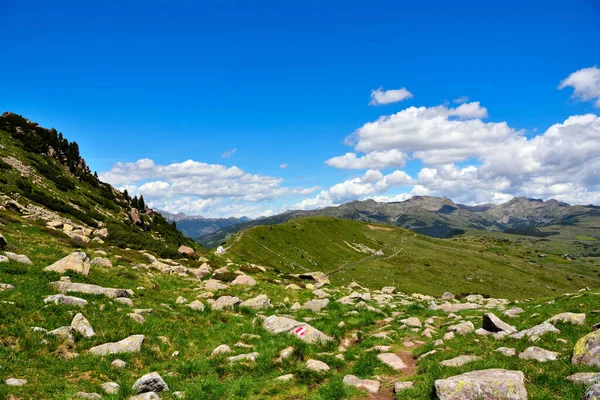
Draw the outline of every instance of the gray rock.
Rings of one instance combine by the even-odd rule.
[[[176,304],[184,304],[188,302],[188,300],[181,296],[177,296],[179,297],[176,300]]]
[[[6,291],[13,290],[14,288],[14,286],[10,284],[0,283],[0,291]]]
[[[211,355],[214,356],[216,355],[229,353],[231,352],[231,348],[227,345],[223,344],[217,347],[212,351]]]
[[[475,328],[472,322],[470,321],[465,321],[458,324],[449,326],[448,328],[448,332],[454,332],[457,334],[461,335],[465,335],[475,330]]]
[[[113,382],[106,382],[101,385],[101,387],[105,393],[110,394],[118,394],[120,387],[117,383]]]
[[[111,362],[111,365],[116,368],[122,369],[126,367],[127,363],[124,361],[119,359],[115,359],[115,360]]]
[[[270,299],[265,295],[263,294],[256,297],[248,299],[241,303],[240,306],[246,307],[254,309],[263,309],[270,308],[271,306]]]
[[[501,369],[490,369],[470,372],[444,379],[439,379],[435,381],[435,389],[439,400],[474,400],[478,399],[495,400],[527,400],[527,392],[524,383],[524,374],[520,371],[512,371]]]
[[[112,264],[110,260],[108,258],[102,257],[95,257],[95,258],[91,260],[90,265],[104,267],[112,268]]]
[[[441,360],[440,365],[448,367],[459,367],[471,362],[481,359],[481,357],[476,356],[462,355],[461,355],[454,358],[447,360],[442,361]]]
[[[123,297],[128,298],[133,295],[133,291],[129,289],[122,289],[106,288],[96,285],[80,283],[74,283],[66,281],[58,281],[50,283],[50,284],[54,289],[62,293],[76,292],[81,293],[99,295],[103,295],[110,298],[114,298]]]
[[[13,261],[29,265],[33,264],[27,256],[23,255],[16,254],[11,252],[5,252],[5,256],[9,259]]]
[[[519,358],[529,360],[535,360],[539,362],[555,361],[558,359],[559,353],[543,349],[535,346],[530,346],[526,350],[519,354]]]
[[[314,299],[316,300],[311,300],[306,302],[302,307],[303,309],[308,310],[315,312],[319,312],[320,311],[328,305],[330,301],[329,299]]]
[[[529,337],[530,339],[534,338],[538,338],[545,334],[550,333],[560,333],[560,331],[550,323],[546,322],[540,324],[528,329],[510,335],[511,338],[520,339],[524,337]]]
[[[516,317],[520,314],[524,312],[524,311],[522,308],[516,307],[504,311],[503,313],[504,315],[512,318]]]
[[[455,295],[449,292],[445,292],[441,297],[441,300],[451,300],[455,299]]]
[[[589,386],[600,383],[600,373],[596,372],[579,372],[581,373],[576,373],[566,378],[575,383],[585,384],[583,385]]]
[[[134,303],[132,299],[124,297],[116,297],[118,298],[114,298],[114,301],[129,307],[134,307]]]
[[[3,255],[0,255],[0,263],[5,263],[9,262],[9,258]]]
[[[330,367],[325,363],[321,361],[313,359],[309,359],[306,363],[306,368],[313,371],[322,372],[330,370]]]
[[[405,390],[409,389],[413,387],[413,382],[395,382],[394,385],[394,393],[398,394],[399,393]]]
[[[562,323],[570,323],[576,325],[584,325],[586,318],[586,314],[582,313],[576,313],[566,312],[554,316],[550,318],[544,322],[553,323],[557,322]]]
[[[439,309],[445,312],[452,313],[459,312],[465,310],[469,310],[478,309],[481,307],[479,304],[471,303],[450,303],[446,302],[438,306],[438,310]]]
[[[87,319],[81,313],[77,313],[73,319],[71,323],[71,327],[78,332],[83,336],[89,338],[95,335],[93,328]]]
[[[144,340],[144,335],[132,335],[118,342],[108,343],[93,347],[88,351],[93,354],[102,356],[112,354],[126,353],[135,352],[139,352],[142,344]]]
[[[333,338],[305,323],[302,323],[289,318],[272,315],[264,320],[263,325],[264,329],[273,334],[280,334],[284,333],[294,335],[303,341],[310,343],[315,343],[319,342],[324,343],[333,340]]]
[[[253,353],[237,355],[237,356],[228,357],[228,361],[231,362],[247,361],[251,362],[255,362],[257,357],[259,357],[259,353],[255,352],[251,352]]]
[[[363,380],[353,375],[346,375],[343,379],[343,383],[347,385],[353,386],[360,389],[365,389],[369,392],[375,394],[379,392],[380,387],[381,383],[375,380],[371,380],[367,379]]]
[[[154,392],[146,392],[148,393],[144,393],[130,397],[129,400],[160,400],[160,397]]]
[[[505,332],[511,334],[517,332],[516,328],[506,323],[498,318],[494,313],[488,313],[483,316],[482,325],[483,329],[493,333],[500,332]]]
[[[73,271],[80,274],[86,276],[89,274],[90,266],[90,261],[85,252],[75,252],[67,256],[44,268],[43,270],[46,271],[56,272],[62,274],[66,273],[68,271]]]
[[[214,310],[230,310],[235,309],[233,308],[238,305],[242,302],[241,301],[238,297],[228,296],[221,296],[210,307]]]
[[[145,318],[140,314],[134,313],[128,313],[127,316],[137,323],[139,324],[143,324],[145,322]]]
[[[408,326],[413,327],[418,327],[418,328],[422,327],[422,323],[421,322],[418,318],[414,317],[410,317],[405,319],[400,320],[400,322]]]
[[[188,246],[182,245],[178,248],[178,252],[181,254],[191,256],[195,254],[195,253],[194,249]]]
[[[204,311],[205,307],[203,303],[198,300],[195,300],[186,306],[193,310],[202,311]]]
[[[169,388],[161,376],[156,372],[153,372],[146,374],[137,380],[132,387],[132,391],[137,394],[150,392],[154,392],[156,393],[165,391],[169,391]]]
[[[583,364],[583,365],[600,367],[600,330],[597,330],[586,335],[579,339],[575,345],[573,352],[572,361],[573,364]]]
[[[12,378],[8,378],[5,382],[7,386],[23,386],[27,384],[27,381],[23,379]]]
[[[102,399],[102,397],[100,394],[96,393],[81,392],[77,392],[74,396],[75,398],[84,399]]]
[[[506,356],[511,357],[516,355],[516,349],[512,348],[504,347],[499,347],[499,348],[495,350]]]
[[[400,370],[405,369],[408,367],[406,365],[396,354],[392,353],[381,353],[377,355],[377,358],[383,363],[395,370]]]
[[[73,333],[74,329],[70,326],[63,326],[58,328],[51,331],[48,331],[48,334],[60,337],[65,339],[69,341],[73,341],[74,340]]]
[[[67,296],[60,294],[54,295],[49,296],[44,299],[44,303],[53,303],[59,305],[59,304],[66,305],[85,306],[88,302],[84,299],[72,296]]]
[[[287,374],[280,376],[274,379],[276,380],[279,381],[288,381],[293,379],[294,377],[294,375],[292,374]]]
[[[600,398],[600,384],[593,384],[595,385],[590,386],[584,395],[583,400],[599,400]]]
[[[213,279],[210,279],[204,282],[204,289],[207,291],[214,291],[223,290],[228,288],[228,285],[222,283],[221,281]]]
[[[256,285],[256,281],[251,277],[247,275],[239,275],[229,284],[232,285],[237,285],[254,286]]]

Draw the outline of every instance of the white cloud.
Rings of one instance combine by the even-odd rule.
[[[398,102],[413,97],[413,94],[404,88],[392,90],[388,90],[384,91],[381,87],[371,92],[369,105],[383,105]]]
[[[333,167],[343,169],[379,169],[389,167],[396,167],[400,168],[404,166],[409,157],[404,153],[395,149],[379,151],[370,152],[366,155],[358,157],[355,153],[347,153],[344,155],[331,158],[325,161],[326,164]]]
[[[309,195],[315,192],[316,191],[321,189],[321,187],[319,186],[313,186],[315,187],[307,188],[296,188],[292,190],[292,193],[296,195],[304,196]]]
[[[286,169],[288,168],[288,164],[287,163],[283,163],[279,165],[279,168],[282,169]]]
[[[226,209],[226,206],[236,207],[232,212],[252,211],[254,216],[262,214],[261,206],[247,209],[239,208],[243,203],[256,203],[274,200],[288,193],[288,189],[281,186],[282,179],[277,177],[262,175],[250,174],[237,167],[228,167],[217,164],[210,164],[189,160],[183,162],[163,165],[157,164],[152,159],[142,159],[135,162],[118,162],[108,171],[99,175],[101,180],[128,190],[132,196],[136,194],[142,194],[152,206],[172,212],[203,212],[208,211],[210,215],[215,215]],[[219,210],[211,210],[206,207],[219,205]]]
[[[234,148],[232,150],[224,152],[221,157],[222,158],[231,158],[233,155],[237,150],[238,149]]]
[[[584,101],[593,101],[595,98],[595,106],[600,108],[600,68],[593,66],[595,67],[584,68],[570,74],[567,78],[562,81],[558,87],[559,89],[563,89],[567,87],[573,87],[574,91],[572,97],[580,99]]]
[[[469,96],[463,96],[453,99],[453,103],[456,104],[460,104],[465,103],[469,100]]]

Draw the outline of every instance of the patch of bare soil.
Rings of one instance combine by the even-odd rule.
[[[366,225],[369,229],[374,230],[392,231],[396,229],[391,227],[377,226],[368,224]]]

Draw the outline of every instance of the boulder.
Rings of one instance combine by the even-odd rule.
[[[257,357],[259,357],[259,353],[255,352],[250,353],[246,354],[241,354],[236,356],[228,357],[228,361],[231,362],[247,361],[251,362],[255,362]]]
[[[203,263],[199,268],[195,269],[188,269],[188,273],[197,278],[198,279],[200,279],[205,276],[212,273],[212,268],[207,263]]]
[[[12,378],[8,378],[7,380],[6,378],[5,384],[9,386],[23,386],[27,384],[27,381],[23,379]]]
[[[44,271],[49,271],[56,272],[62,274],[66,273],[66,271],[73,271],[86,276],[89,274],[90,266],[90,261],[85,252],[75,252],[67,256],[44,268]]]
[[[263,328],[273,334],[280,334],[284,333],[296,336],[301,340],[310,343],[315,343],[319,342],[324,343],[333,340],[333,338],[314,328],[306,323],[302,323],[286,317],[281,317],[274,315],[272,315],[263,321]]]
[[[256,281],[251,277],[247,275],[239,275],[229,284],[232,285],[237,285],[254,286],[256,285]]]
[[[576,313],[566,312],[554,316],[545,321],[549,323],[568,323],[576,325],[584,325],[586,318],[586,314],[582,313]]]
[[[496,349],[496,351],[506,356],[511,357],[516,355],[516,350],[513,348],[504,347],[500,347]]]
[[[16,254],[11,252],[5,252],[5,256],[10,260],[21,263],[29,265],[33,264],[27,256],[23,255]]]
[[[93,231],[93,235],[103,237],[105,238],[109,236],[108,235],[109,233],[107,228],[100,228],[102,229],[97,229]]]
[[[105,393],[110,395],[119,393],[120,387],[117,383],[113,382],[107,382],[102,384],[101,383],[101,387]]]
[[[524,311],[522,308],[516,307],[504,311],[503,313],[505,316],[512,317],[510,318],[516,317],[520,314],[524,312]]]
[[[227,345],[223,344],[217,347],[212,351],[211,355],[214,356],[216,355],[229,353],[231,352],[231,348]]]
[[[573,364],[583,364],[583,365],[600,367],[600,330],[598,330],[585,335],[576,342],[573,352],[572,361]]]
[[[44,303],[50,303],[66,305],[84,306],[88,303],[87,300],[77,297],[71,296],[67,296],[60,294],[54,295],[49,296],[44,299]]]
[[[195,253],[194,249],[190,247],[183,245],[182,245],[178,248],[178,252],[181,254],[189,256],[193,256]]]
[[[187,305],[190,309],[200,311],[204,311],[205,307],[203,303],[198,300],[195,300]]]
[[[478,360],[482,358],[478,356],[462,355],[461,355],[454,358],[447,360],[442,361],[441,360],[440,365],[448,367],[459,367],[471,362]]]
[[[329,284],[330,282],[326,274],[322,272],[318,271],[316,272],[303,273],[298,275],[297,276],[297,277],[303,280],[307,280],[312,281],[319,283],[325,284]]]
[[[228,285],[222,283],[221,281],[213,279],[210,279],[204,282],[204,289],[207,291],[214,291],[223,290],[228,288]]]
[[[302,307],[303,309],[308,310],[315,312],[319,312],[320,311],[328,305],[330,301],[329,299],[315,299],[313,300],[307,301]]]
[[[325,363],[321,361],[313,359],[309,359],[306,363],[306,368],[310,370],[318,372],[322,372],[330,370],[330,367]]]
[[[142,344],[145,338],[144,335],[132,335],[118,342],[108,343],[93,347],[88,351],[93,354],[102,356],[112,354],[139,352]]]
[[[519,354],[519,358],[529,360],[535,360],[539,362],[555,361],[558,359],[559,353],[543,349],[543,348],[532,346],[526,349],[521,353]]]
[[[216,310],[230,310],[235,309],[233,308],[238,305],[242,302],[241,301],[238,297],[228,296],[221,296],[211,305],[211,309]]]
[[[441,297],[441,300],[451,300],[455,299],[455,295],[449,292],[445,292]]]
[[[381,362],[395,370],[400,370],[408,368],[404,362],[397,355],[393,353],[381,353],[377,355],[377,357]]]
[[[71,323],[71,327],[78,332],[83,336],[89,338],[95,335],[93,328],[87,319],[81,313],[77,313],[73,319]]]
[[[501,369],[489,369],[470,372],[444,379],[439,379],[435,381],[435,387],[437,396],[439,400],[474,400],[478,399],[495,400],[527,400],[527,392],[524,383],[524,374],[520,371],[513,371]]]
[[[458,324],[449,326],[448,328],[448,332],[454,332],[457,334],[461,335],[465,335],[475,330],[475,328],[472,322],[470,321],[465,321]]]
[[[127,363],[124,361],[119,359],[115,359],[115,360],[111,362],[111,366],[115,367],[116,368],[122,369],[126,367]]]
[[[152,372],[144,375],[135,382],[132,388],[132,391],[137,394],[151,392],[158,392],[169,391],[169,388],[161,376],[156,372]]]
[[[80,283],[75,283],[67,281],[58,281],[50,283],[50,284],[54,289],[62,293],[75,292],[98,295],[103,295],[110,298],[117,298],[122,297],[129,298],[134,294],[132,290],[128,289],[122,289],[106,288],[96,285]]]
[[[599,400],[600,398],[600,384],[595,384],[591,386],[590,386],[583,396],[583,400]]]
[[[6,291],[13,290],[14,288],[14,286],[10,284],[2,283],[0,283],[0,291]]]
[[[102,257],[95,257],[95,258],[91,260],[90,265],[105,267],[112,268],[112,264],[110,260],[108,258]]]
[[[465,310],[470,310],[477,309],[481,307],[480,305],[473,303],[450,303],[446,302],[438,306],[438,310],[439,309],[445,312],[452,313],[453,313]]]
[[[363,380],[353,375],[346,375],[343,379],[343,383],[347,385],[353,386],[360,389],[365,389],[369,392],[374,394],[378,393],[381,385],[379,381],[367,379]]]
[[[261,309],[270,308],[271,306],[270,300],[266,295],[262,294],[257,296],[253,298],[248,299],[241,303],[240,306],[246,307],[254,309]]]
[[[517,331],[515,327],[508,324],[498,318],[495,314],[491,313],[486,313],[483,317],[482,325],[483,329],[487,330],[487,331],[495,333],[500,332],[505,332],[509,334],[516,333]]]
[[[418,327],[418,328],[422,327],[422,323],[421,322],[418,318],[414,317],[410,317],[405,319],[400,320],[400,322],[410,327]]]
[[[529,337],[530,339],[534,338],[538,338],[545,334],[550,333],[560,333],[560,331],[550,323],[546,322],[540,324],[528,329],[510,335],[511,338],[520,339],[524,337]]]
[[[139,324],[143,324],[145,322],[145,318],[141,315],[136,313],[128,313],[127,316],[128,317],[134,321]]]

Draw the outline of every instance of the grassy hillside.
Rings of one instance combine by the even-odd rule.
[[[308,270],[319,270],[331,275],[330,279],[337,284],[346,284],[353,281],[372,288],[388,285],[396,286],[405,292],[415,291],[438,296],[445,291],[460,293],[484,293],[489,295],[516,298],[544,295],[587,287],[598,287],[600,282],[598,258],[584,257],[571,261],[562,259],[562,251],[552,253],[543,245],[547,242],[531,242],[525,247],[519,237],[513,239],[486,237],[464,237],[449,239],[434,239],[400,228],[325,217],[311,217],[291,221],[278,225],[248,229],[230,240],[226,255],[244,261],[269,265],[283,272],[298,273]],[[542,250],[548,254],[546,258],[537,257]],[[382,250],[382,255],[373,254]]]

